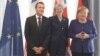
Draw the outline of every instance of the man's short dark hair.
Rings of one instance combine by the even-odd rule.
[[[35,6],[36,9],[38,4],[43,4],[44,6],[44,3],[42,2],[37,2]]]

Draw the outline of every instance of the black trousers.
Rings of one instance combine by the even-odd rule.
[[[94,56],[93,53],[82,53],[72,52],[72,56]]]
[[[61,40],[59,40],[52,42],[50,45],[50,49],[49,50],[50,56],[65,56],[66,46],[66,42]]]

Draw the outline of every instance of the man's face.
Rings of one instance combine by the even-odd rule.
[[[44,7],[46,7],[42,4],[38,4],[36,8],[36,13],[37,15],[42,16],[44,12]]]

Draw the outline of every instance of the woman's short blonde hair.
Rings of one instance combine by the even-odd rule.
[[[54,11],[56,11],[56,9],[60,7],[61,8],[63,9],[63,5],[61,4],[56,4],[54,7]]]
[[[88,12],[89,12],[89,9],[87,7],[83,6],[78,8],[77,13],[78,13],[85,10]]]

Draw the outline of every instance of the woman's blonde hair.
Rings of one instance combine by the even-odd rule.
[[[77,13],[78,13],[85,10],[88,12],[89,12],[89,9],[87,7],[83,6],[78,8]]]
[[[61,4],[57,4],[54,6],[54,10],[55,12],[57,8],[60,7],[63,9],[63,5]]]

